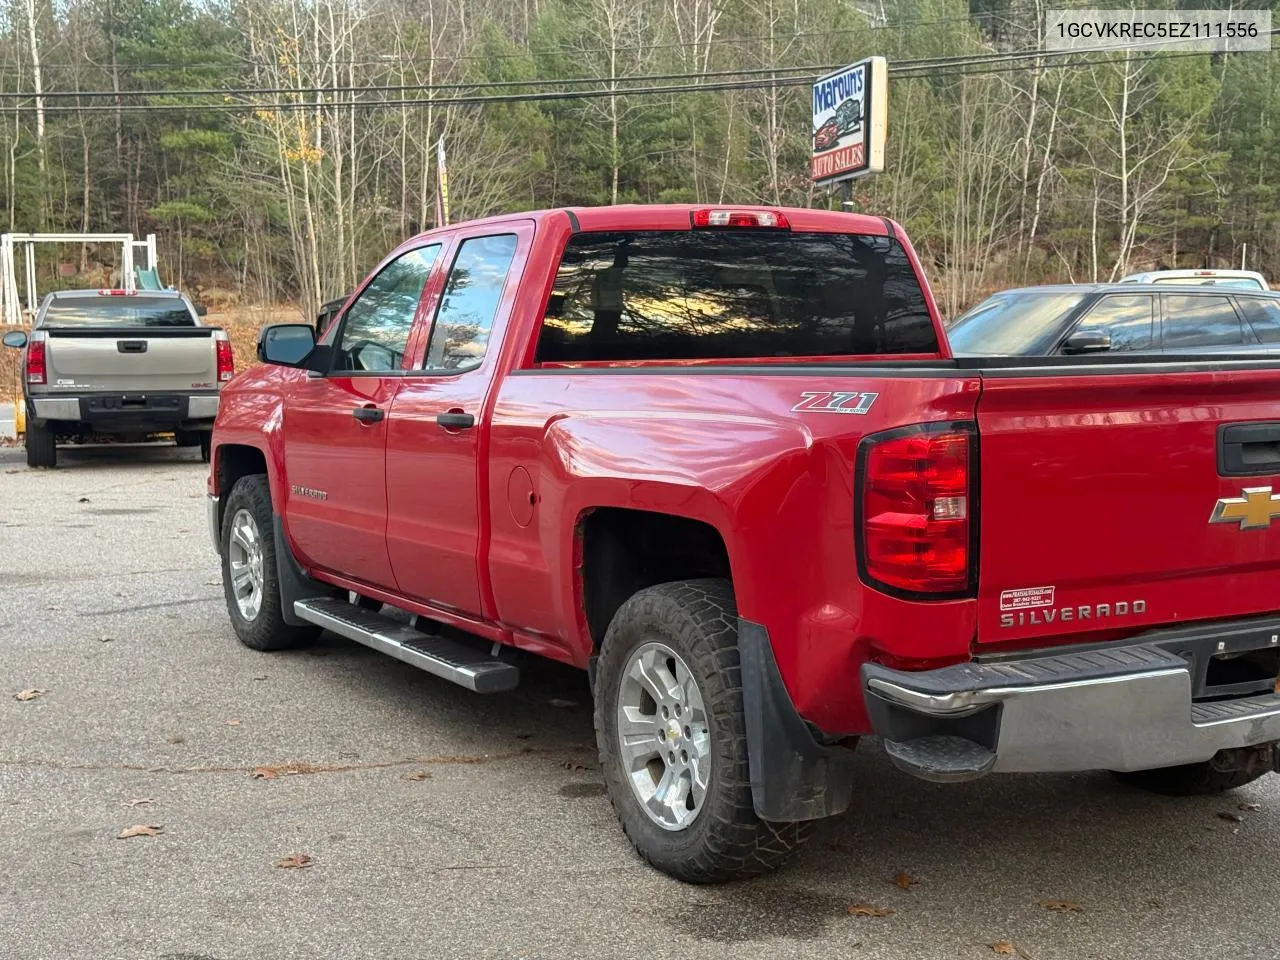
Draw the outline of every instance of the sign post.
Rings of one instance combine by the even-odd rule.
[[[887,128],[887,60],[883,57],[871,57],[823,77],[815,82],[812,90],[813,150],[811,160],[811,178],[817,186],[840,185],[842,207],[850,205],[851,183],[852,179],[883,171]]]

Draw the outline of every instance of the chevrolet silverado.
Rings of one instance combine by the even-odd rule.
[[[687,882],[712,882],[762,873],[792,856],[813,820],[843,812],[860,794],[853,748],[870,734],[900,769],[930,781],[963,781],[999,772],[1109,770],[1135,785],[1176,794],[1230,789],[1273,770],[1280,729],[1280,524],[1280,425],[1274,413],[1280,362],[1254,357],[953,358],[917,256],[900,226],[888,219],[807,209],[661,206],[558,209],[451,225],[404,242],[356,290],[318,343],[311,324],[269,326],[258,341],[261,360],[226,388],[214,432],[208,511],[232,628],[246,647],[267,651],[307,642],[323,627],[480,693],[508,691],[520,680],[520,656],[547,656],[588,670],[603,780],[625,833],[646,861]]]

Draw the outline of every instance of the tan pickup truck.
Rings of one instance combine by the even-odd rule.
[[[23,379],[27,421],[25,440],[28,464],[33,467],[55,467],[58,442],[107,436],[121,440],[145,440],[158,433],[173,433],[180,446],[198,446],[207,461],[211,432],[218,409],[218,390],[235,375],[230,339],[221,328],[202,326],[192,301],[177,291],[72,290],[48,294],[41,303],[31,333],[11,332],[3,337],[4,346],[24,349]]]

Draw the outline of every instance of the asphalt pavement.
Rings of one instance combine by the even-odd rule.
[[[943,787],[896,772],[873,740],[860,748],[858,800],[850,813],[821,824],[796,865],[758,881],[715,888],[684,886],[641,864],[615,824],[595,763],[589,696],[583,676],[555,665],[535,666],[514,694],[483,698],[329,634],[313,650],[263,655],[239,646],[230,628],[204,520],[204,467],[191,451],[160,446],[64,449],[56,471],[28,471],[20,449],[0,449],[0,957],[27,960],[362,960],[366,958],[912,958],[1273,958],[1280,955],[1280,778],[1270,777],[1226,797],[1176,800],[1135,793],[1103,774],[999,777]],[[160,827],[156,836],[117,837],[133,826]],[[24,702],[14,698],[23,690],[47,691]]]

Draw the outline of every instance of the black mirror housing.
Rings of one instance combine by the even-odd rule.
[[[1111,338],[1108,333],[1096,331],[1074,333],[1066,339],[1062,347],[1062,354],[1075,355],[1104,352],[1111,351]]]
[[[258,359],[265,363],[294,367],[308,367],[307,361],[315,348],[315,331],[311,325],[300,323],[270,325],[263,329],[259,337],[257,348]]]
[[[9,331],[3,335],[3,346],[11,348],[20,349],[26,346],[29,338],[25,332],[21,331]]]

